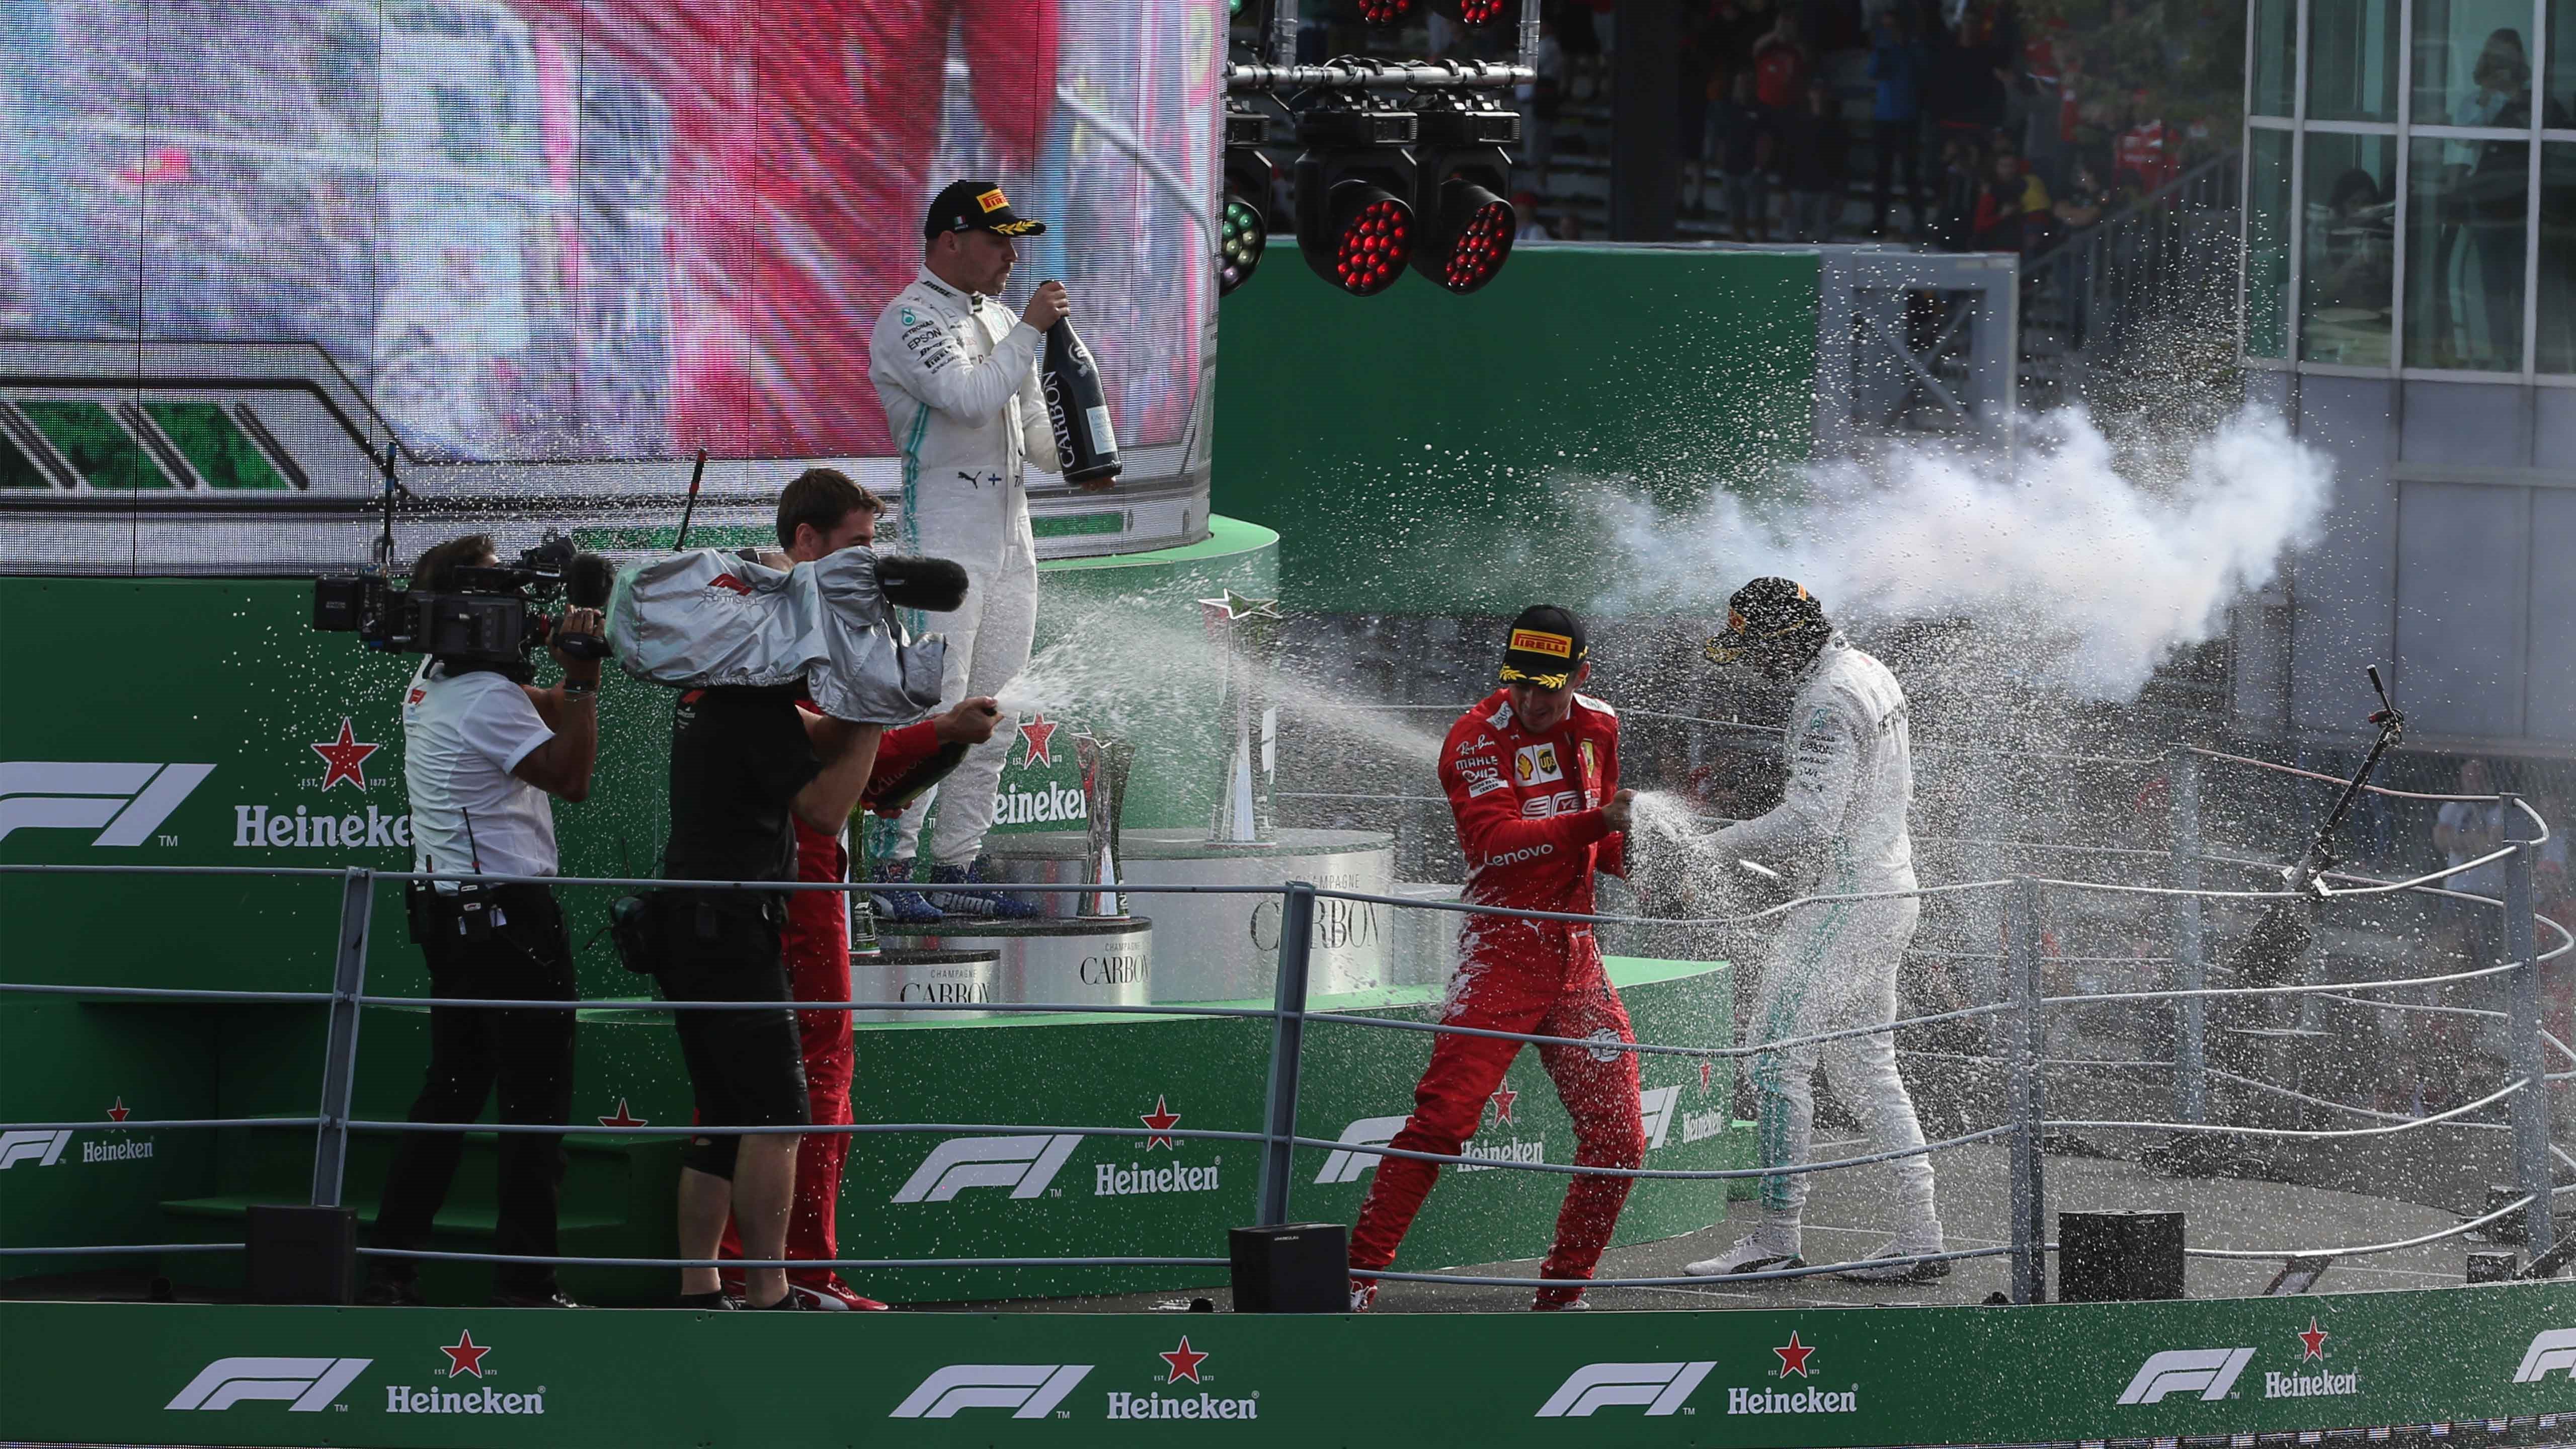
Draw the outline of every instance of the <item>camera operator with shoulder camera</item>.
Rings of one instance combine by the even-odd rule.
[[[796,1187],[798,1134],[725,1134],[723,1127],[809,1126],[814,1121],[786,950],[792,920],[786,893],[671,889],[657,895],[666,951],[656,973],[667,999],[778,1002],[779,1010],[681,1010],[674,1014],[701,1122],[717,1130],[689,1139],[680,1175],[677,1228],[682,1257],[713,1259],[730,1215],[747,1261],[782,1259]],[[662,875],[673,880],[788,882],[799,879],[798,823],[828,839],[844,828],[871,778],[883,727],[800,710],[808,686],[799,680],[782,685],[692,688],[680,694],[675,714],[670,770],[670,828]],[[816,558],[856,545],[878,510],[873,498],[837,471],[815,468],[790,485],[792,521],[805,521]],[[700,1308],[810,1308],[812,1297],[793,1294],[781,1268],[748,1268],[740,1302],[725,1294],[715,1267],[682,1269],[680,1304]]]
[[[589,795],[597,750],[598,651],[566,646],[573,637],[601,635],[597,611],[570,607],[553,631],[553,655],[565,674],[556,687],[535,688],[530,665],[432,654],[413,675],[404,694],[405,762],[417,870],[458,875],[551,876],[559,870],[550,795],[578,803]],[[443,881],[411,884],[406,898],[412,936],[423,948],[435,996],[569,1003],[576,999],[572,955],[562,912],[546,884]],[[561,1125],[569,1118],[575,1015],[568,1005],[523,1009],[432,1007],[429,1064],[409,1121],[446,1123],[474,1122],[497,1085],[500,1122]],[[498,1138],[496,1253],[553,1257],[564,1158],[559,1135],[511,1133]],[[371,1246],[397,1252],[425,1247],[461,1157],[461,1134],[403,1133],[385,1183]],[[498,565],[492,538],[473,534],[436,546],[422,556],[411,577],[413,590],[443,595],[457,588],[459,571]],[[492,1303],[499,1306],[569,1306],[550,1263],[498,1266]],[[363,1302],[419,1305],[414,1260],[377,1257]]]

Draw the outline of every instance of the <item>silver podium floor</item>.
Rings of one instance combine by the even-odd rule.
[[[2178,1209],[2186,1214],[2186,1242],[2193,1247],[2254,1248],[2353,1245],[2397,1240],[2452,1226],[2455,1214],[2417,1204],[2269,1181],[2165,1179],[2124,1160],[2051,1158],[2046,1171],[2051,1209],[2130,1208]],[[1866,1286],[1824,1277],[1700,1288],[1596,1289],[1590,1296],[1597,1310],[1642,1311],[1713,1308],[1977,1303],[2008,1287],[2008,1260],[2000,1257],[1959,1261],[1950,1277],[1921,1286]],[[1884,1176],[1861,1169],[1828,1175],[1810,1193],[1805,1248],[1811,1262],[1858,1258],[1885,1240],[1892,1226]],[[2008,1153],[1981,1144],[1940,1155],[1937,1200],[1952,1249],[1994,1245],[2000,1240],[1979,1234],[2005,1222]],[[2336,1262],[2315,1287],[2319,1293],[2438,1287],[2462,1283],[2464,1254],[2482,1245],[2456,1236],[2424,1247]],[[1751,1224],[1754,1202],[1729,1203],[1733,1222],[1676,1239],[1610,1250],[1598,1270],[1603,1277],[1681,1276],[1682,1264],[1716,1254]],[[1375,1304],[1380,1312],[1508,1311],[1527,1307],[1528,1289],[1387,1281]],[[2280,1266],[2277,1261],[2187,1259],[2187,1287],[2192,1298],[2258,1296]],[[1221,1286],[1191,1294],[1162,1293],[975,1306],[1054,1311],[1181,1311],[1197,1295],[1226,1308],[1228,1295]],[[1533,1258],[1458,1269],[1467,1274],[1535,1276],[1543,1243],[1532,1243]],[[1435,1188],[1422,1211],[1442,1211],[1442,1193]]]

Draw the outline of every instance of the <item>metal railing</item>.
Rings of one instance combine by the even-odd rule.
[[[2199,906],[2212,898],[2302,909],[2316,897],[2286,890],[2209,890],[2198,885],[2197,776],[2201,759],[2285,769],[2268,762],[2176,749],[2171,887],[2026,875],[1879,891],[1812,894],[1740,914],[1674,921],[1417,900],[1289,882],[1279,886],[1125,885],[1130,894],[1276,895],[1282,905],[1273,1003],[1266,1007],[1171,1004],[591,1000],[557,1005],[589,1012],[732,1010],[960,1011],[1256,1019],[1271,1023],[1266,1096],[1260,1131],[944,1122],[731,1127],[412,1122],[356,1118],[353,1099],[362,1014],[369,1008],[547,1009],[547,1001],[376,994],[366,990],[366,959],[378,883],[463,879],[426,873],[282,868],[10,865],[0,875],[215,875],[336,879],[340,890],[330,990],[298,992],[0,983],[0,992],[129,1000],[315,1004],[327,1009],[320,1102],[314,1115],[0,1124],[1,1131],[251,1128],[315,1130],[311,1203],[341,1204],[351,1133],[542,1134],[619,1137],[923,1133],[1171,1138],[1259,1144],[1256,1220],[1289,1222],[1294,1158],[1299,1149],[1563,1175],[1714,1182],[1835,1171],[2009,1139],[2012,1218],[2003,1244],[1919,1256],[1924,1263],[2008,1256],[2015,1303],[2046,1298],[2045,1142],[2052,1127],[2331,1142],[2443,1129],[2509,1131],[2520,1197],[2450,1228],[2389,1243],[2265,1248],[2189,1247],[2195,1257],[2277,1259],[2367,1255],[2426,1245],[2519,1215],[2534,1247],[2556,1242],[2552,1161],[2576,1162],[2548,1139],[2546,1084],[2576,1077],[2576,1053],[2541,1024],[2539,967],[2576,947],[2576,936],[2548,921],[2559,942],[2541,952],[2531,880],[2548,825],[2516,796],[2465,797],[2504,803],[2512,825],[2503,848],[2436,872],[2392,882],[2340,874],[2327,899],[2418,892],[2474,901],[2505,912],[2503,959],[2492,965],[2395,979],[2211,986]],[[2006,1072],[2004,1120],[1915,1146],[1805,1162],[1718,1169],[1663,1169],[1513,1161],[1304,1136],[1297,1128],[1305,1033],[1314,1025],[1474,1037],[1716,1061],[1758,1057],[1798,1047],[1974,1018],[1998,1025],[2000,1055],[1985,1059]],[[1568,1038],[1308,1007],[1314,913],[1320,900],[1584,926],[1737,927],[1836,902],[2003,896],[2002,996],[1997,1000],[1890,1021],[1721,1046]],[[2442,1112],[2411,1118],[2325,1099],[2209,1065],[2205,1006],[2214,1000],[2319,997],[2385,1010],[2462,1012],[2505,1020],[2511,1044],[2510,1080],[2498,1090]],[[2139,892],[2171,903],[2176,986],[2152,990],[2043,993],[2043,897],[2056,892]],[[1080,1266],[1217,1268],[1228,1260],[1214,1255],[751,1260],[501,1254],[361,1248],[363,1254],[407,1259],[632,1267],[1030,1268]],[[2048,1013],[2111,1003],[2170,1003],[2177,1015],[2173,1061],[2093,1061],[2045,1055]],[[2045,1071],[2075,1066],[2172,1071],[2175,1120],[2051,1120],[2046,1108]],[[2353,1128],[2270,1127],[2210,1120],[2213,1079],[2372,1119]],[[990,887],[487,876],[480,881],[574,887],[770,892],[976,892]],[[2440,987],[2494,977],[2510,986],[2505,1010],[2372,1000],[2377,993]],[[0,1245],[0,1257],[224,1251],[239,1244]],[[1562,1286],[1564,1280],[1378,1270],[1374,1278],[1520,1287]],[[2503,900],[2445,889],[2440,881],[2496,863],[2506,874]],[[1719,1282],[1769,1281],[1850,1271],[1857,1261],[1748,1273]],[[1615,1277],[1590,1280],[1601,1287],[1711,1286],[1708,1278]],[[2502,1105],[2507,1122],[2470,1120]],[[2553,1050],[2572,1070],[2546,1071]]]

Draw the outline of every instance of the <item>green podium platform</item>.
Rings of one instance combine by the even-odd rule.
[[[1082,1137],[1063,1129],[1088,1125],[1258,1132],[1267,1085],[1269,1022],[1245,1017],[1123,1017],[1101,1014],[861,1025],[853,1097],[862,1122],[1027,1124],[1018,1135],[872,1134],[853,1138],[838,1215],[841,1254],[864,1258],[1225,1256],[1226,1229],[1252,1222],[1259,1150],[1249,1142]],[[563,1250],[580,1255],[670,1257],[677,1139],[612,1135],[575,1139],[563,1206]],[[1427,1033],[1318,1022],[1307,1029],[1300,1135],[1382,1146],[1400,1125],[1434,1038]],[[1567,1179],[1561,1174],[1467,1168],[1444,1174],[1397,1266],[1419,1270],[1543,1253]],[[659,1125],[689,1121],[689,1097],[668,1013],[582,1012],[574,1120]],[[1672,1169],[1735,1168],[1750,1163],[1750,1133],[1731,1127],[1731,1071],[1653,1054],[1642,1063],[1650,1167]],[[226,1132],[216,1192],[165,1199],[167,1241],[237,1240],[246,1202],[300,1199],[309,1175],[310,1132],[242,1130]],[[909,1303],[1117,1292],[1221,1283],[1223,1270],[1180,1268],[922,1269],[852,1273],[872,1295]],[[1719,1045],[1731,1019],[1732,971],[1726,964],[1613,959],[1609,965],[1643,1041]],[[1571,1162],[1573,1132],[1534,1051],[1521,1054],[1466,1154],[1521,1161]],[[426,1053],[426,1011],[377,1009],[364,1025],[360,1119],[399,1119]],[[1631,1243],[1693,1231],[1723,1217],[1728,1182],[1642,1180],[1628,1202],[1617,1240]],[[1299,1152],[1291,1210],[1302,1219],[1352,1222],[1378,1159],[1367,1154],[1310,1147]],[[490,1138],[475,1139],[433,1248],[490,1251]],[[674,1292],[670,1270],[568,1271],[568,1287],[592,1302],[645,1302]],[[1435,1019],[1438,990],[1415,986],[1318,1000],[1316,1009],[1414,1021]],[[353,1150],[348,1197],[368,1218],[392,1141],[372,1133]],[[425,1281],[433,1300],[479,1302],[489,1278],[481,1265],[431,1265]],[[173,1256],[162,1270],[215,1286],[237,1271],[229,1256]],[[227,1101],[227,1114],[285,1105]]]

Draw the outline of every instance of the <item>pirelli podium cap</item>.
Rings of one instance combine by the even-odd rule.
[[[1512,621],[1498,678],[1507,683],[1529,683],[1548,690],[1564,689],[1588,656],[1588,645],[1582,623],[1572,612],[1555,605],[1531,605]]]
[[[998,181],[959,180],[946,187],[933,199],[924,223],[924,237],[931,240],[945,233],[982,229],[1010,237],[1042,235],[1047,229],[1043,222],[1022,218],[1014,211]]]

